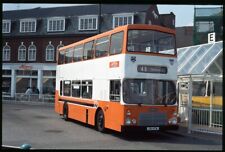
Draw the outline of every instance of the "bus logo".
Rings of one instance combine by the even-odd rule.
[[[109,63],[109,68],[114,68],[119,67],[119,61],[113,61]]]
[[[130,60],[133,62],[136,62],[136,56],[131,56]]]
[[[169,59],[170,65],[173,65],[174,63],[174,59]]]

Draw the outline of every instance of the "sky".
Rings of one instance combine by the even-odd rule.
[[[168,5],[165,4],[161,5],[157,5],[158,9],[160,14],[167,14],[171,12],[172,12],[175,14],[176,18],[175,25],[176,27],[189,26],[193,26],[194,8],[203,7],[222,7],[222,5]],[[87,4],[46,4],[48,3],[40,4],[36,4],[28,3],[30,4],[18,3],[13,3],[9,4],[3,3],[3,11],[10,10],[25,9],[29,9],[37,7],[43,7],[41,8],[52,7],[70,6],[75,5],[89,5]]]

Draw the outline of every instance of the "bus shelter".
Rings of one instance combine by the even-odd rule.
[[[223,69],[222,65],[223,53],[223,47],[222,45],[223,41],[213,43],[181,48],[178,49],[178,77],[177,86],[178,90],[179,102],[179,115],[182,122],[187,124],[189,132],[193,131],[197,131],[211,133],[222,134],[223,120],[223,112],[222,108],[223,106],[222,97]]]

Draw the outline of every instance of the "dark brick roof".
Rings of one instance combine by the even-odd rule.
[[[71,16],[88,15],[92,15],[96,14],[97,16],[99,9],[99,5],[84,5],[80,6],[81,5],[77,6],[64,7],[44,8],[38,8],[23,10],[3,11],[2,17],[4,18],[2,19],[13,19],[32,18],[43,18],[57,16],[64,16],[66,17]],[[104,14],[122,13],[137,12],[145,11],[151,6],[146,4],[144,5],[137,5],[123,4],[119,4],[119,6],[118,8],[118,4],[102,4],[101,7],[101,13]]]

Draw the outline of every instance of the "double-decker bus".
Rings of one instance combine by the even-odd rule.
[[[90,125],[96,126],[97,131],[104,132],[106,128],[120,132],[139,129],[149,131],[158,131],[164,129],[178,129],[177,118],[176,81],[177,79],[177,56],[175,44],[175,30],[155,25],[132,24],[119,27],[114,29],[63,47],[59,49],[58,54],[56,77],[55,106],[55,112],[59,113],[66,121],[68,118],[77,120]]]

